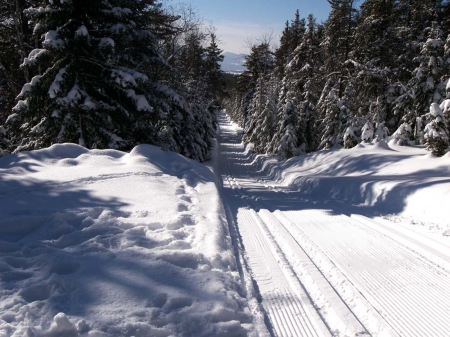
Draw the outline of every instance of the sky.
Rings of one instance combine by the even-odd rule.
[[[258,38],[272,31],[274,43],[278,44],[280,35],[284,28],[286,21],[294,19],[296,10],[299,9],[301,17],[305,18],[311,13],[316,17],[318,23],[327,19],[330,10],[330,6],[327,0],[172,0],[171,3],[174,4],[181,2],[192,4],[198,11],[200,15],[206,21],[210,21],[213,26],[217,29],[216,33],[220,41],[219,45],[225,52],[242,53],[248,53],[247,41],[257,42]]]

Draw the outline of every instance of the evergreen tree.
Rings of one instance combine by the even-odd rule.
[[[288,21],[286,21],[285,28],[281,36],[280,41],[280,45],[275,52],[275,66],[276,70],[275,71],[278,78],[281,79],[283,78],[285,65],[290,61],[290,37],[291,29]]]
[[[14,151],[27,150],[45,147],[57,142],[74,142],[90,148],[128,148],[140,142],[157,143],[157,124],[160,114],[149,103],[152,95],[148,77],[144,72],[159,63],[164,63],[157,53],[155,21],[165,22],[169,21],[154,0],[121,2],[94,0],[89,2],[72,0],[74,1],[53,1],[49,4],[40,3],[26,10],[26,14],[37,24],[34,33],[36,40],[43,36],[42,48],[34,49],[23,62],[22,67],[39,73],[26,84],[19,95],[19,100],[10,119],[12,123],[8,125]],[[20,124],[20,128],[13,127]]]
[[[33,27],[33,24],[26,19],[24,13],[24,9],[30,5],[30,1],[20,0],[9,0],[1,2],[0,7],[0,125],[4,123],[11,110],[14,105],[15,98],[24,84],[30,80],[30,74],[27,69],[20,68],[20,64],[32,49],[30,41]]]
[[[274,130],[276,125],[277,91],[276,81],[274,77],[268,77],[265,79],[261,78],[252,99],[250,110],[252,114],[247,131],[243,139],[254,144],[254,151],[257,153],[267,153],[269,145],[273,138],[274,134]]]
[[[439,157],[444,155],[447,151],[449,147],[449,133],[447,128],[444,122],[444,117],[443,113],[441,109],[437,103],[432,103],[430,107],[430,111],[428,115],[429,122],[425,128],[425,139],[427,147],[427,150],[431,151],[434,155]]]
[[[255,114],[255,105],[251,108],[250,104],[255,94],[256,87],[263,84],[264,80],[262,80],[273,71],[274,65],[274,56],[268,43],[265,42],[258,45],[252,46],[250,54],[246,56],[245,65],[247,69],[239,78],[239,90],[244,93],[244,103],[242,111],[244,114],[243,118],[244,120],[244,132],[247,133],[247,131],[252,129],[254,122],[252,119]],[[259,104],[257,108],[259,112],[260,110]],[[261,87],[261,91],[265,89]]]
[[[340,146],[344,145],[344,136],[350,131],[349,127],[352,126],[353,120],[351,112],[347,106],[348,98],[346,94],[342,99],[338,97],[338,89],[333,87],[333,84],[330,80],[325,87],[320,100],[318,104],[318,108],[323,118],[321,122],[322,131],[321,134],[321,141],[319,145],[319,149],[328,149],[336,145]]]
[[[337,81],[338,89],[337,95],[341,97],[346,86],[347,74],[342,67],[348,59],[353,45],[353,36],[356,23],[356,10],[353,8],[354,0],[327,0],[331,6],[331,11],[325,26],[325,34],[322,43],[322,47],[325,53],[325,58],[324,71],[329,74],[334,74],[335,80]]]
[[[220,63],[223,61],[224,57],[216,42],[216,35],[212,33],[210,36],[211,39],[210,44],[205,51],[205,67],[207,83],[209,88],[208,91],[211,92],[212,96],[215,100],[219,100],[223,97],[224,93],[223,82],[223,72]]]
[[[217,65],[207,59],[207,49],[202,46],[207,36],[199,27],[195,27],[184,33],[180,53],[172,58],[172,64],[176,71],[171,74],[169,83],[173,86],[180,95],[170,106],[166,122],[168,126],[165,138],[176,145],[175,151],[195,159],[202,161],[208,157],[210,148],[212,147],[215,127],[215,119],[213,99],[213,94],[210,80]],[[183,102],[182,105],[176,102]],[[170,149],[170,145],[165,147]]]
[[[298,8],[295,14],[295,18],[291,23],[288,40],[289,50],[290,53],[294,52],[294,51],[300,44],[303,38],[306,29],[305,28],[305,21],[302,17],[301,19]]]
[[[423,118],[432,102],[442,102],[443,86],[440,82],[444,67],[442,56],[444,53],[444,44],[442,40],[442,32],[439,28],[436,22],[432,22],[432,27],[425,29],[428,38],[422,45],[420,54],[416,59],[419,63],[405,89],[403,94],[397,100],[395,109],[403,114],[403,121],[411,125],[414,131],[414,139],[417,144],[422,144],[424,141],[423,134],[425,123]]]
[[[293,101],[294,99],[291,92],[287,91],[281,96],[278,112],[278,126],[273,139],[269,147],[270,152],[278,155],[281,160],[285,160],[297,155],[301,154],[303,149],[298,147],[297,130],[297,123],[298,111]]]

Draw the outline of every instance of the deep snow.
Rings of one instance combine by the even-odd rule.
[[[250,154],[245,164],[255,168],[259,176],[270,184],[293,191],[298,191],[306,198],[337,201],[347,212],[353,212],[375,218],[380,217],[392,220],[397,223],[419,225],[427,228],[440,235],[450,236],[450,225],[448,207],[450,203],[450,152],[440,158],[434,156],[422,146],[411,147],[395,145],[393,141],[387,144],[382,141],[378,143],[359,144],[350,150],[337,147],[293,158],[285,162],[279,162],[271,157],[251,154],[251,144],[246,146]]]
[[[281,267],[299,259],[297,255],[283,255],[300,249],[285,230],[295,226],[274,210],[297,211],[302,207],[306,219],[312,216],[307,209],[325,205],[363,223],[367,217],[376,220],[396,242],[402,234],[409,249],[418,253],[421,248],[449,267],[450,225],[447,208],[450,203],[450,154],[437,159],[422,147],[402,147],[391,144],[361,144],[351,150],[337,149],[322,151],[280,162],[268,156],[258,156],[252,153],[251,146],[235,142],[242,130],[221,115],[234,138],[219,137],[223,149],[233,151],[226,154],[218,151],[210,165],[218,178],[205,166],[176,154],[147,145],[138,146],[129,153],[112,150],[89,150],[74,144],[55,145],[47,149],[0,157],[0,336],[244,336],[269,335],[270,324],[259,301],[263,288],[252,279],[258,272],[248,258],[250,243],[239,240],[239,223],[239,219],[249,219],[246,224],[263,226],[260,236],[282,241],[280,248],[271,258],[271,262],[279,261]],[[314,277],[319,271],[306,272],[305,285],[314,304],[327,308],[333,300],[323,298],[325,286]],[[236,191],[237,198],[249,202],[223,206],[219,192],[225,197],[227,188]],[[271,209],[272,215],[262,210],[256,213],[248,207],[253,204]],[[224,166],[229,158],[235,163],[225,171]],[[338,314],[325,317],[331,322],[340,318]],[[310,242],[299,235],[296,242]],[[358,323],[347,328],[359,331]],[[437,243],[443,244],[431,250],[430,246]],[[292,320],[292,329],[300,329]],[[305,302],[305,311],[312,305]],[[220,184],[228,178],[227,186]]]
[[[243,336],[252,332],[251,317],[243,297],[224,212],[215,184],[215,177],[205,166],[174,153],[162,151],[154,146],[142,145],[135,148],[129,154],[113,150],[87,150],[77,145],[64,144],[37,151],[21,153],[0,158],[0,336],[223,336]]]

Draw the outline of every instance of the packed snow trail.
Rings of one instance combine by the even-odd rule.
[[[450,289],[449,250],[444,246],[439,250],[421,243],[409,235],[401,236],[368,218],[346,212],[331,202],[307,199],[299,192],[291,191],[256,170],[251,152],[241,142],[241,131],[230,122],[225,113],[218,115],[220,132],[218,136],[219,144],[216,168],[221,177],[224,203],[230,214],[230,221],[238,233],[237,243],[241,245],[246,272],[250,274],[264,312],[266,325],[273,336],[449,336]]]

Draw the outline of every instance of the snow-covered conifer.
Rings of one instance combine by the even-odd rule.
[[[363,127],[361,131],[361,140],[366,143],[371,143],[374,138],[374,132],[373,123],[370,119],[368,120],[367,120]]]
[[[392,135],[391,138],[398,145],[402,145],[402,146],[406,145],[410,145],[414,143],[414,138],[413,131],[411,127],[408,123],[402,123],[398,128]]]
[[[431,151],[435,155],[439,157],[445,154],[449,147],[449,133],[444,122],[444,116],[442,111],[440,107],[437,103],[432,103],[430,107],[430,111],[428,115],[429,123],[425,126],[424,136],[427,147],[427,150]]]
[[[36,24],[34,35],[37,40],[42,38],[40,47],[33,50],[23,61],[22,67],[38,73],[23,87],[14,110],[21,125],[19,129],[9,127],[14,151],[26,150],[44,147],[59,142],[74,142],[90,148],[128,148],[140,142],[157,143],[157,124],[161,117],[151,102],[153,93],[148,85],[150,80],[145,71],[163,61],[157,53],[157,28],[153,22],[160,20],[161,24],[169,21],[154,0],[139,1],[135,0],[115,1],[92,0],[83,2],[69,1],[42,1],[25,11]]]
[[[442,39],[442,32],[437,23],[433,22],[431,27],[427,28],[424,33],[427,37],[426,41],[422,43],[422,47],[420,53],[415,59],[420,63],[412,73],[412,78],[404,88],[403,94],[397,99],[394,109],[403,115],[402,121],[410,124],[414,131],[414,139],[417,144],[423,143],[423,135],[425,123],[422,117],[426,114],[431,103],[437,103],[441,101],[444,89],[440,79],[443,74],[444,66],[443,62],[444,46]]]
[[[339,102],[338,93],[337,89],[332,88],[325,97],[324,97],[319,101],[318,106],[322,116],[325,116],[321,122],[322,131],[321,129],[321,141],[319,145],[319,149],[328,149],[338,144],[340,145],[343,140],[344,139],[340,139],[341,127],[342,126],[341,119],[341,112],[340,107],[338,103]],[[328,84],[324,90],[326,90],[329,86]]]
[[[219,100],[223,95],[223,72],[220,65],[224,58],[222,54],[223,51],[218,47],[215,34],[211,32],[210,37],[210,42],[209,46],[205,50],[205,66],[206,78],[208,86],[208,90],[212,96],[215,100]]]

